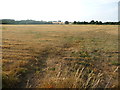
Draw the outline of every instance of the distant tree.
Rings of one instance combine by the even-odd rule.
[[[2,19],[2,24],[14,24],[15,22],[15,20],[11,19]]]
[[[73,24],[77,24],[76,20],[75,22],[74,20]]]
[[[82,24],[79,20],[77,23],[78,24]]]
[[[91,24],[95,24],[96,23],[93,19],[90,23]]]
[[[67,21],[65,21],[65,24],[69,24],[69,22]]]
[[[103,24],[102,21],[99,21],[98,24],[102,25]]]
[[[120,21],[116,24],[120,25]]]
[[[98,20],[97,22],[96,20],[95,24],[99,24]]]
[[[88,24],[88,22],[84,21],[83,24]]]

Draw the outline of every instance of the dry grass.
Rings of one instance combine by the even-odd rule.
[[[62,25],[3,25],[3,45],[1,46],[3,50],[3,87],[9,87],[44,88],[116,88],[118,85],[118,68],[120,64],[118,62],[118,36],[117,25]]]

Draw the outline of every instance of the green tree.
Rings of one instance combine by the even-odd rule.
[[[76,20],[75,22],[74,20],[73,24],[77,24]]]
[[[93,19],[90,23],[91,24],[95,24],[96,23]]]
[[[69,22],[67,21],[65,21],[65,24],[69,24]]]

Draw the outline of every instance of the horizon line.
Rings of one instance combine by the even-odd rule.
[[[83,21],[77,20],[70,21],[68,20],[58,20],[60,19],[56,20],[41,20],[29,19],[22,19],[18,20],[14,19],[8,19],[9,20],[21,21],[22,20],[28,20],[41,21],[48,21],[46,22],[53,21],[51,22],[56,21],[66,22],[64,21],[72,22],[76,21],[79,22],[89,22],[93,20],[95,21],[108,22],[120,22],[119,20],[117,21],[106,21],[96,20],[92,19],[88,21],[82,20]],[[4,20],[5,18],[4,19],[0,19],[0,20]],[[6,19],[6,20],[7,20],[7,19]]]

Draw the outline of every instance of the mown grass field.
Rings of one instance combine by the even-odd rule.
[[[3,83],[3,87],[10,87],[33,88],[116,88],[118,85],[118,66],[120,65],[118,62],[118,26],[116,25],[3,25],[2,28],[3,28],[2,35],[3,33],[2,39],[3,45],[1,46],[2,48],[2,53],[3,73],[3,77],[2,75]]]

